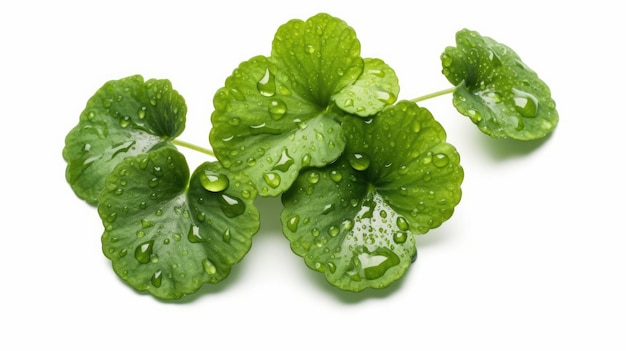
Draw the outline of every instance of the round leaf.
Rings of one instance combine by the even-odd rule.
[[[456,36],[457,47],[447,47],[441,57],[443,73],[456,88],[453,97],[453,104],[461,114],[469,117],[484,133],[497,138],[511,138],[521,140],[531,140],[543,137],[549,133],[556,127],[559,117],[549,88],[532,69],[528,67],[512,49],[488,37],[482,36],[476,32],[465,29],[458,32]]]
[[[340,159],[327,167],[310,169],[303,171],[290,190],[283,195],[284,210],[281,216],[285,235],[289,239],[293,251],[303,257],[308,267],[324,273],[330,283],[342,289],[356,291],[387,286],[405,273],[415,255],[415,243],[412,233],[422,234],[440,225],[452,215],[454,208],[460,200],[463,171],[459,163],[459,156],[454,147],[445,141],[445,132],[428,111],[410,102],[402,102],[387,108],[373,119],[347,118],[343,127],[347,137],[346,151]]]
[[[197,169],[189,181],[189,170],[183,155],[170,146],[144,154],[124,159],[107,178],[98,209],[105,228],[102,238],[103,252],[112,262],[115,272],[131,286],[139,291],[147,291],[160,299],[176,299],[196,291],[204,282],[216,283],[228,276],[232,265],[240,261],[250,248],[252,236],[259,230],[259,213],[253,205],[255,190],[245,179],[226,171],[217,163],[204,163]]]
[[[108,82],[91,97],[80,117],[78,125],[72,129],[66,137],[63,157],[67,162],[66,177],[77,196],[93,204],[97,204],[99,195],[103,188],[105,178],[121,160],[126,157],[144,153],[164,141],[172,139],[181,134],[185,125],[186,107],[184,99],[174,90],[168,80],[149,80],[145,82],[139,75]]]
[[[460,162],[460,157],[454,146],[446,142],[446,132],[428,110],[406,101],[401,101],[397,105],[387,108],[372,120],[363,120],[352,118],[345,121],[344,130],[348,138],[345,156],[355,170],[359,170],[368,181],[372,183],[388,204],[408,221],[414,233],[422,234],[433,228],[437,227],[452,216],[454,208],[461,199],[461,185],[464,174]]]
[[[303,172],[289,191],[284,194],[282,199],[285,207],[281,215],[284,234],[290,242],[292,250],[298,255],[303,257],[307,266],[316,271],[323,272],[330,283],[338,288],[357,292],[369,288],[383,288],[402,277],[416,255],[415,242],[403,219],[386,203],[378,192],[350,166],[346,160],[340,159],[335,163],[322,169],[310,169]]]
[[[280,27],[274,37],[271,57],[258,56],[241,64],[226,81],[224,86],[215,94],[210,140],[217,158],[227,168],[248,173],[262,196],[277,196],[288,189],[302,168],[310,166],[324,166],[339,157],[345,146],[340,124],[346,113],[373,114],[382,109],[384,104],[393,102],[398,91],[396,74],[380,60],[363,60],[360,56],[360,46],[353,29],[341,20],[325,14],[317,14],[306,21],[292,20]],[[346,106],[346,101],[352,97],[354,106]],[[339,109],[334,105],[340,100]]]

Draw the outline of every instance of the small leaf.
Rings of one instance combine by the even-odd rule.
[[[251,247],[251,238],[259,230],[259,213],[253,205],[256,192],[249,182],[240,176],[229,173],[217,163],[205,163],[197,168],[189,181],[189,170],[184,156],[172,147],[165,147],[148,153],[124,159],[107,178],[98,209],[105,228],[102,238],[103,252],[112,261],[115,272],[131,286],[139,291],[147,291],[160,299],[176,299],[196,291],[204,283],[217,283],[228,276],[233,265],[241,260]]]
[[[343,124],[348,140],[345,154],[334,163],[323,168],[306,169],[282,197],[285,208],[282,213],[283,231],[295,253],[303,258],[310,268],[324,273],[330,283],[344,290],[359,291],[368,288],[382,288],[401,278],[409,267],[416,254],[413,233],[423,233],[438,226],[450,217],[461,196],[460,186],[463,176],[458,154],[452,145],[445,143],[445,132],[428,111],[410,102],[402,102],[387,108],[373,119],[347,118]]]
[[[302,168],[311,166],[321,167],[337,159],[343,151],[345,143],[340,124],[347,113],[373,114],[394,101],[397,94],[397,78],[391,69],[380,60],[363,60],[360,56],[360,44],[353,29],[341,20],[325,14],[317,14],[306,21],[296,20],[290,21],[279,28],[274,38],[271,57],[258,56],[242,63],[225,82],[225,86],[218,90],[214,98],[215,111],[212,115],[212,127],[210,140],[217,158],[226,167],[234,171],[248,172],[262,196],[277,196],[288,189]],[[354,96],[354,108],[345,108],[345,100],[340,105],[338,101]]]
[[[453,98],[453,104],[461,114],[467,116],[485,133],[493,137],[523,140],[531,140],[544,137],[556,127],[559,117],[549,88],[532,69],[528,67],[512,49],[488,37],[484,37],[476,32],[465,29],[458,32],[456,36],[457,47],[447,47],[441,57],[444,75],[456,88]]]
[[[67,161],[66,178],[77,196],[92,204],[97,204],[99,195],[103,188],[105,178],[113,169],[120,162],[126,157],[145,153],[161,143],[174,138],[182,133],[185,125],[186,106],[183,98],[174,90],[168,80],[149,80],[145,82],[139,75],[108,82],[93,95],[90,99],[80,117],[78,125],[72,129],[66,138],[62,157]]]
[[[398,79],[393,69],[379,59],[364,59],[364,71],[354,84],[348,86],[332,97],[337,106],[348,113],[364,117],[375,115],[386,106],[392,104],[396,101],[399,91]]]

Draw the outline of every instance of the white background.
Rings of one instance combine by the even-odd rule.
[[[2,160],[0,174],[2,193],[0,262],[0,350],[133,350],[252,350],[376,350],[626,350],[626,231],[624,227],[625,171],[624,52],[623,11],[608,1],[406,1],[212,1],[101,1],[13,1],[0,4],[0,114]],[[240,62],[260,54],[268,55],[276,28],[291,18],[306,19],[322,11],[341,18],[356,30],[364,57],[380,57],[395,69],[400,81],[402,100],[450,87],[441,73],[439,55],[461,27],[476,30],[512,47],[550,86],[562,121],[552,136],[544,141],[525,143],[490,140],[452,107],[450,95],[424,102],[448,132],[448,141],[458,148],[465,171],[463,198],[451,220],[417,240],[419,257],[404,279],[386,290],[352,294],[331,287],[292,253],[280,230],[278,199],[259,200],[263,223],[251,250],[226,281],[177,302],[161,302],[148,295],[136,293],[117,278],[100,249],[101,224],[95,209],[77,199],[64,179],[65,165],[61,155],[65,135],[76,124],[88,98],[106,81],[138,73],[147,78],[168,78],[185,98],[189,109],[184,139],[207,147],[213,94]]]

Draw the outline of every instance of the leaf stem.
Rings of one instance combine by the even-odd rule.
[[[452,93],[455,91],[456,87],[446,89],[442,90],[418,97],[411,100],[410,101],[415,103],[419,102],[433,98],[444,95]]]
[[[191,143],[176,139],[175,139],[171,141],[173,144],[206,154],[210,156],[215,157],[215,156],[214,152],[210,149],[204,148]]]

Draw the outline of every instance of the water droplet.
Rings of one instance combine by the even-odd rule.
[[[445,54],[442,54],[441,57],[442,65],[445,67],[450,67],[452,63],[452,59],[449,55]]]
[[[364,154],[359,153],[355,153],[350,155],[349,156],[349,162],[352,167],[353,168],[358,171],[363,171],[367,169],[370,165],[370,160],[368,156]]]
[[[371,252],[367,248],[363,247],[355,253],[348,273],[350,273],[349,277],[353,280],[355,275],[361,276],[360,271],[362,271],[362,275],[369,280],[374,280],[383,276],[387,270],[399,264],[401,259],[391,250],[384,247],[380,247]]]
[[[467,111],[468,117],[475,123],[477,123],[481,121],[482,120],[482,116],[478,111],[471,109]]]
[[[334,225],[331,225],[328,229],[328,234],[332,237],[336,237],[340,232],[340,228]]]
[[[236,88],[231,88],[229,92],[230,92],[230,95],[239,101],[245,101],[246,99],[244,95],[241,91]]]
[[[374,75],[378,77],[384,78],[385,76],[385,72],[383,70],[377,69],[370,69],[369,68],[368,73]]]
[[[120,119],[119,124],[121,128],[125,128],[129,126],[130,124],[130,117],[128,116],[124,116],[124,117]]]
[[[135,250],[135,257],[138,262],[142,264],[146,264],[146,263],[150,262],[151,257],[153,248],[154,241],[153,240],[140,244]]]
[[[513,99],[515,108],[523,117],[531,118],[537,116],[538,106],[538,101],[536,97],[532,95],[517,89],[513,89],[514,95]]]
[[[287,111],[287,107],[285,103],[283,101],[274,99],[270,101],[268,109],[270,116],[273,120],[279,120],[285,115]]]
[[[226,229],[223,234],[222,237],[223,241],[226,243],[230,243],[231,238],[231,234],[229,229]]]
[[[211,192],[219,192],[225,190],[229,185],[229,181],[228,177],[222,174],[206,170],[199,175],[199,179],[202,186],[207,190]]]
[[[294,164],[294,160],[292,159],[288,153],[287,149],[283,149],[281,153],[280,159],[277,162],[273,167],[273,170],[275,170],[283,172],[287,172],[290,167]]]
[[[352,99],[346,99],[344,103],[344,108],[350,107],[354,106],[354,100]]]
[[[158,288],[161,286],[162,282],[162,272],[161,270],[157,270],[153,275],[151,279],[151,282],[154,287]]]
[[[224,194],[222,194],[218,197],[218,201],[224,214],[228,217],[231,218],[241,215],[245,212],[245,205],[242,200],[235,197]]]
[[[392,104],[396,101],[397,97],[393,94],[389,92],[381,91],[377,91],[376,94],[376,98],[380,101],[386,104]]]
[[[269,69],[266,69],[264,76],[259,80],[257,84],[257,88],[260,94],[267,97],[270,97],[274,95],[276,91],[275,78],[273,74],[271,73]]]
[[[330,173],[330,179],[337,183],[341,181],[343,177],[341,173],[340,172],[336,170],[332,170]]]
[[[273,188],[275,188],[279,187],[281,183],[281,179],[279,175],[273,172],[268,172],[270,173],[265,173],[263,176],[264,180],[267,184]]]
[[[151,188],[154,188],[158,186],[159,184],[159,179],[155,177],[148,182],[148,186]]]
[[[355,221],[347,219],[349,220],[344,220],[342,223],[342,229],[345,231],[351,231],[354,227],[354,222]]]
[[[316,50],[314,46],[312,45],[306,45],[305,50],[307,53],[311,54],[315,53]]]
[[[214,275],[217,271],[217,269],[214,263],[208,259],[203,259],[202,263],[204,271],[208,274],[210,275]]]
[[[311,155],[309,154],[305,154],[302,158],[302,166],[304,167],[310,165],[311,161]]]
[[[323,208],[322,212],[323,214],[327,214],[335,210],[335,204],[328,204]]]
[[[330,273],[335,273],[336,271],[336,265],[334,263],[330,262],[326,264],[328,265],[327,266]]]
[[[146,113],[147,107],[145,106],[141,106],[137,113],[139,119],[144,119],[146,117]]]
[[[311,171],[307,176],[307,181],[311,184],[317,184],[319,181],[320,177],[320,173],[315,171]]]
[[[443,154],[437,154],[433,157],[432,161],[435,166],[439,168],[442,168],[448,165],[449,163],[449,159],[447,155]]]
[[[396,224],[398,228],[402,231],[406,231],[409,230],[409,224],[405,218],[400,216],[398,216],[396,220]]]
[[[190,242],[194,243],[198,243],[203,241],[204,239],[200,234],[200,229],[197,225],[192,225],[189,230],[188,233],[187,237]]]
[[[299,215],[296,215],[288,219],[286,225],[289,230],[295,233],[297,231],[300,218]]]

